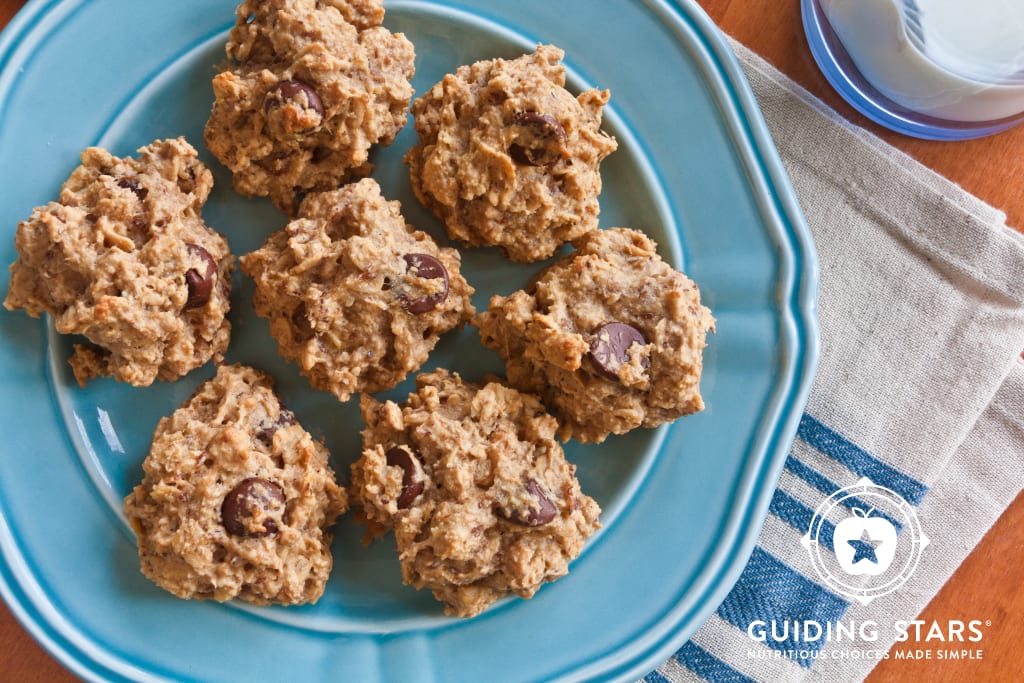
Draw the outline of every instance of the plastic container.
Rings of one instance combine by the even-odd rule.
[[[975,138],[997,133],[1024,121],[1024,2],[1017,0],[802,0],[803,23],[813,56],[832,86],[854,107],[873,120],[897,132],[925,139],[956,140]]]

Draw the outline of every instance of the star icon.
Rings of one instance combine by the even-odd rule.
[[[852,560],[852,565],[863,559],[867,559],[873,563],[878,564],[878,560],[875,553],[875,549],[880,543],[880,541],[873,541],[867,531],[868,530],[864,530],[859,540],[848,540],[847,543],[854,548],[855,554]]]

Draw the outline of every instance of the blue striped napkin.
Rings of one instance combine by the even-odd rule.
[[[990,615],[978,614],[934,624],[914,624],[917,616],[1022,488],[1024,457],[1024,238],[1005,226],[1005,216],[870,134],[849,124],[749,50],[733,43],[811,226],[821,264],[820,308],[822,355],[818,375],[757,545],[736,585],[705,625],[670,659],[644,681],[861,681],[898,640],[930,642],[938,628],[947,656],[964,657],[982,649]]]

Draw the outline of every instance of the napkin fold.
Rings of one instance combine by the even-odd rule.
[[[1022,488],[1024,461],[1024,237],[1006,226],[1006,216],[865,130],[853,126],[744,46],[731,41],[763,114],[813,234],[820,262],[819,314],[822,346],[819,371],[757,545],[735,587],[707,623],[668,661],[646,677],[645,681],[861,681],[899,638],[925,640],[912,623]],[[839,561],[838,522],[869,507],[838,491],[864,482],[869,496],[882,487],[905,501],[907,513],[887,516],[904,544],[913,541],[913,558],[891,592],[871,597],[872,576],[830,578],[827,564]],[[988,614],[969,615],[951,648],[979,649]],[[849,542],[855,559],[876,562],[880,543],[867,532]],[[807,539],[813,523],[823,561],[813,561]],[[820,507],[829,500],[840,500],[821,520]],[[939,626],[949,638],[947,622]]]

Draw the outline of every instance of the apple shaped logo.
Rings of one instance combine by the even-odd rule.
[[[913,507],[895,491],[875,484],[863,476],[855,484],[836,490],[818,506],[800,543],[807,549],[812,566],[827,587],[864,605],[897,589],[905,583],[915,571],[930,540],[922,529]],[[829,518],[840,520],[833,525]]]
[[[880,516],[872,516],[876,509],[872,508],[866,511],[855,506],[850,516],[842,520],[836,525],[833,537],[835,555],[841,569],[849,575],[858,576],[862,575],[877,576],[883,574],[890,566],[895,556],[897,543],[897,531],[890,521]]]

